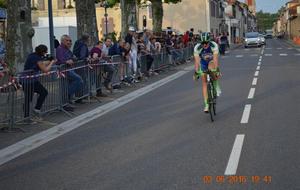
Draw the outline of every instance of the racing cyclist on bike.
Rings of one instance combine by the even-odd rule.
[[[204,112],[208,113],[209,109],[208,98],[207,89],[207,85],[206,74],[202,72],[205,71],[209,70],[213,72],[217,79],[218,79],[220,75],[219,66],[219,49],[217,44],[211,40],[211,37],[209,33],[205,32],[200,35],[200,42],[195,45],[194,50],[194,57],[195,73],[194,77],[198,78],[201,77],[202,81],[202,90],[204,101]],[[221,93],[221,91],[218,80],[214,80],[213,83],[216,90],[218,97]]]

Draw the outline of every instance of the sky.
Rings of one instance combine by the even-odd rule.
[[[281,7],[283,6],[288,2],[292,0],[256,0],[256,6],[257,12],[261,10],[263,10],[263,12],[276,13],[280,8]]]

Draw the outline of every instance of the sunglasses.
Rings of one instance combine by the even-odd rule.
[[[202,45],[206,45],[210,42],[205,42],[207,41],[201,43]]]

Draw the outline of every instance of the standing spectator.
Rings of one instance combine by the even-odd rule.
[[[188,46],[189,38],[189,31],[185,31],[187,32],[185,33],[182,39],[183,41],[184,46],[187,47]]]
[[[133,71],[133,78],[136,78],[137,70],[137,46],[136,33],[135,28],[131,26],[130,28],[129,26],[129,31],[126,37],[125,38],[125,42],[130,44],[131,49],[130,54],[130,59],[129,63],[132,71]]]
[[[113,75],[115,71],[114,66],[111,64],[106,63],[108,64],[104,65],[104,71],[106,74],[104,81],[104,85],[106,89],[110,91],[112,94],[112,86],[111,82],[113,77]],[[110,38],[107,38],[104,43],[102,49],[102,53],[103,57],[105,60],[109,60],[110,59],[109,52],[110,47],[111,49],[112,43],[112,42]]]
[[[57,40],[55,36],[54,37],[54,44],[55,50],[60,44],[58,40]]]
[[[88,58],[89,54],[88,45],[90,41],[90,36],[87,34],[83,34],[81,38],[75,42],[73,49],[73,54],[78,58],[76,59],[82,60],[86,60]]]
[[[103,57],[102,50],[103,46],[103,42],[102,41],[98,41],[95,46],[91,49],[90,54],[91,57],[93,61],[97,62],[98,63]],[[97,90],[97,92],[96,96],[101,97],[107,97],[107,95],[103,93],[101,88]],[[97,76],[99,81],[101,81],[101,73],[100,76]]]
[[[29,79],[22,79],[22,83],[24,91],[25,96],[24,115],[25,118],[29,117],[30,109],[30,102],[32,102],[33,94],[36,93],[39,95],[35,106],[33,110],[36,114],[41,114],[41,109],[44,102],[48,94],[48,92],[43,85],[39,82],[37,78]],[[35,52],[28,55],[27,59],[24,66],[24,72],[28,75],[33,75],[41,71],[45,73],[50,71],[52,66],[56,61],[57,60],[45,60],[45,56],[47,53],[47,48],[46,46],[41,44],[35,48]]]
[[[70,49],[72,45],[72,41],[69,35],[63,35],[61,38],[61,44],[56,50],[56,51],[57,64],[65,64],[70,67],[74,66],[74,56]],[[83,85],[83,81],[81,77],[73,70],[69,71],[68,71],[67,75],[68,83],[68,95],[69,101],[71,101],[76,92],[80,90],[81,89]],[[71,108],[70,111],[72,111]]]
[[[140,61],[140,65],[143,65],[142,60],[145,60],[146,62],[146,70],[145,74],[147,78],[148,76],[149,78],[150,74],[149,72],[152,65],[154,59],[153,58],[150,53],[150,44],[145,44],[144,38],[143,35],[140,35],[138,41],[137,40],[138,50],[138,56]]]
[[[219,39],[220,49],[220,51],[221,55],[225,55],[226,47],[228,44],[228,39],[226,35],[224,34],[226,33],[222,33]]]

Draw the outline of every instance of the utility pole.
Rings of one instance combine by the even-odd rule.
[[[54,33],[53,20],[52,5],[52,0],[48,0],[48,9],[49,25],[49,32],[50,48],[50,52],[51,56],[55,57],[54,46]]]

